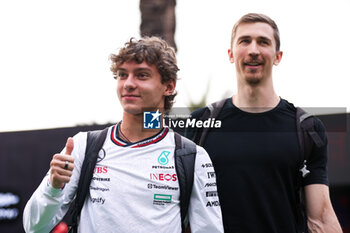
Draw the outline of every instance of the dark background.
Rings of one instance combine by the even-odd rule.
[[[61,151],[65,145],[67,137],[72,136],[81,131],[86,131],[104,128],[111,124],[105,125],[79,126],[76,127],[42,130],[16,132],[0,133],[0,193],[10,193],[19,196],[20,200],[19,204],[12,206],[0,206],[0,208],[15,208],[19,209],[19,216],[14,220],[9,221],[5,220],[0,217],[0,232],[5,233],[23,233],[22,220],[23,209],[26,203],[45,175],[49,168],[49,164],[53,155]],[[350,232],[350,141],[349,126],[350,114],[337,114],[333,115],[325,115],[319,116],[325,125],[328,133],[330,155],[329,160],[329,170],[330,190],[332,203],[339,220],[345,233]]]

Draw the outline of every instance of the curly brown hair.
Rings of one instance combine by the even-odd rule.
[[[149,65],[155,65],[158,71],[161,76],[161,81],[163,84],[171,80],[177,81],[177,72],[179,69],[177,65],[176,55],[174,49],[167,44],[167,42],[160,38],[153,36],[151,37],[144,37],[138,40],[134,38],[131,38],[130,41],[126,42],[123,48],[120,49],[118,54],[112,54],[110,58],[112,62],[111,68],[110,68],[114,75],[116,75],[118,70],[121,65],[125,62],[135,61],[139,64],[145,62]],[[177,94],[176,91],[170,95],[165,97],[164,106],[164,111],[169,111],[174,103],[174,99]]]

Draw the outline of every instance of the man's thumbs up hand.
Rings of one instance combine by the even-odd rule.
[[[70,181],[70,177],[72,176],[72,172],[74,168],[74,159],[71,155],[74,148],[74,142],[73,138],[68,138],[66,143],[65,152],[64,154],[55,154],[52,159],[50,163],[50,182],[52,186],[53,187],[57,189],[65,187],[63,186]]]
[[[67,140],[66,145],[66,150],[65,154],[67,155],[71,155],[72,152],[74,148],[74,142],[73,138],[69,137]]]

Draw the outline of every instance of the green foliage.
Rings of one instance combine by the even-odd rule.
[[[198,102],[194,102],[194,101],[190,99],[189,102],[188,107],[192,113],[196,109],[204,107],[207,105],[207,99],[210,87],[210,79],[207,85],[207,87],[200,101]]]

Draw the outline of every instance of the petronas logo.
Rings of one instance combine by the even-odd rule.
[[[159,164],[164,165],[168,164],[169,161],[168,156],[170,153],[169,151],[163,151],[158,158],[158,160]]]

